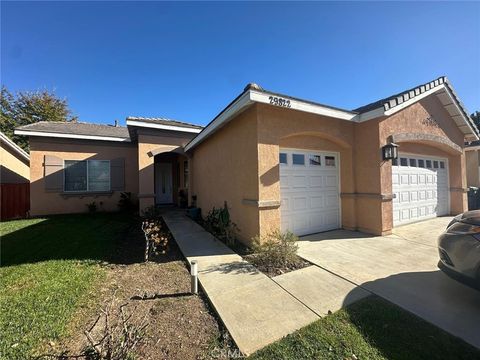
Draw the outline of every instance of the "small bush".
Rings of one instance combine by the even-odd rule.
[[[122,192],[120,195],[120,199],[118,203],[118,207],[120,211],[125,212],[134,212],[135,209],[137,204],[136,203],[132,197],[132,193],[130,192]]]
[[[239,231],[237,225],[231,221],[229,212],[226,200],[223,208],[212,208],[207,215],[204,220],[204,228],[211,233],[216,237],[225,242],[229,245],[234,245],[238,231]]]
[[[95,213],[97,210],[97,205],[95,201],[92,202],[87,204],[86,204],[89,213]]]
[[[143,210],[142,211],[142,217],[148,219],[156,219],[160,218],[161,214],[161,212],[159,208],[153,205],[149,207],[148,207]]]
[[[296,254],[298,249],[297,243],[298,239],[294,234],[288,231],[284,233],[277,230],[262,236],[257,236],[253,238],[252,249],[253,253],[249,260],[256,266],[259,268],[269,270],[276,269],[293,268],[297,267],[300,260]]]

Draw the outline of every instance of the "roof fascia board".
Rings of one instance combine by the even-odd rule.
[[[451,101],[454,104],[457,111],[462,117],[466,125],[469,129],[471,133],[472,134],[466,134],[464,135],[472,137],[476,140],[479,140],[477,133],[473,128],[470,121],[465,117],[464,112],[460,108],[458,104],[458,102],[453,96],[448,86],[444,86],[445,90]]]
[[[480,145],[476,145],[478,146],[468,146],[463,149],[466,151],[473,151],[480,150]]]
[[[24,159],[28,161],[30,160],[29,154],[27,153],[4,134],[0,132],[0,138],[14,151],[20,156]]]
[[[378,107],[380,108],[374,109],[365,113],[360,114],[356,115],[355,119],[353,119],[357,122],[363,122],[376,118],[380,117],[385,116],[385,112],[383,107]]]
[[[44,132],[40,131],[18,130],[14,130],[16,135],[34,136],[44,137],[65,138],[92,140],[110,141],[117,142],[130,142],[130,140],[125,138],[118,137],[100,136],[92,135],[88,135],[68,134],[64,133]]]
[[[392,108],[383,112],[387,116],[389,116],[401,110],[426,97],[431,95],[445,87],[443,83],[426,91],[406,101],[399,105],[395,106]]]
[[[189,128],[178,126],[171,125],[157,124],[135,120],[127,120],[126,123],[127,126],[132,126],[149,128],[165,130],[175,131],[182,132],[195,133],[199,134],[202,130],[203,129]]]
[[[235,115],[246,108],[245,107],[252,104],[252,101],[250,97],[250,91],[247,91],[242,95],[232,104],[221,113],[193,139],[185,146],[184,150],[188,151],[201,142],[211,134],[218,128],[222,126],[230,120]]]
[[[345,120],[351,121],[355,118],[356,114],[351,112],[343,111],[320,105],[293,99],[287,96],[285,96],[290,102],[290,107],[287,108],[296,110],[330,117]],[[266,104],[271,105],[271,97],[284,97],[281,95],[277,95],[272,93],[266,92],[261,92],[253,90],[250,90],[250,96],[251,100],[257,102]]]

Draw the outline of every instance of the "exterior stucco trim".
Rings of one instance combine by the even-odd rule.
[[[141,198],[154,198],[155,196],[155,194],[153,193],[149,193],[151,194],[139,194],[138,196],[139,200]]]
[[[262,201],[250,199],[243,199],[242,202],[245,205],[252,206],[256,207],[260,209],[267,208],[275,208],[280,207],[281,203],[279,200],[262,200]]]
[[[419,133],[401,133],[390,136],[390,141],[394,143],[407,142],[432,142],[444,145],[451,149],[454,152],[458,153],[462,153],[463,151],[461,147],[453,142],[449,139],[441,136],[431,134]]]
[[[467,193],[468,191],[468,189],[466,188],[461,188],[451,187],[449,188],[450,192],[458,192]]]
[[[364,198],[370,198],[379,199],[383,201],[389,201],[395,198],[395,194],[387,194],[367,193],[341,193],[340,196],[343,197],[348,197],[357,198],[355,197]]]

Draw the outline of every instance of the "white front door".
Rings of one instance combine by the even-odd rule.
[[[155,184],[156,204],[168,204],[173,202],[172,183],[172,163],[155,163]]]
[[[448,162],[446,158],[435,158],[426,156],[406,154],[400,154],[398,159],[392,165],[392,191],[395,195],[393,202],[393,225],[395,226],[425,219],[449,214]]]
[[[335,153],[308,151],[285,149],[280,149],[280,178],[281,200],[281,231],[289,230],[298,236],[340,228],[339,168],[339,155]]]

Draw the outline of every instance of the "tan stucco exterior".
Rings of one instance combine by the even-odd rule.
[[[1,175],[0,177],[1,183],[28,183],[30,176],[29,162],[19,155],[12,149],[6,144],[2,142],[0,148],[0,155]]]
[[[218,207],[228,200],[233,221],[240,227],[242,241],[249,242],[254,235],[279,228],[281,216],[281,197],[279,181],[279,148],[288,148],[337,152],[340,156],[340,177],[341,217],[342,227],[377,234],[390,234],[393,226],[392,187],[391,161],[382,161],[381,148],[393,139],[399,139],[399,151],[448,158],[450,197],[450,213],[455,214],[467,210],[465,158],[462,150],[464,136],[435,97],[430,97],[415,103],[391,116],[358,123],[287,109],[260,104],[252,106],[192,151],[194,182],[192,193],[198,196],[198,204],[204,214],[214,206]]]
[[[478,149],[472,150],[468,150],[468,152],[466,148],[465,155],[466,168],[467,182],[467,186],[472,187],[480,187],[480,154]]]
[[[174,179],[173,202],[178,203],[178,190],[188,191],[189,205],[196,196],[196,205],[201,208],[203,217],[214,207],[220,207],[227,202],[233,222],[239,227],[239,239],[248,244],[252,237],[280,228],[282,210],[281,203],[279,153],[281,148],[333,152],[339,155],[339,189],[341,227],[376,234],[389,234],[393,226],[392,162],[382,160],[382,146],[392,142],[397,143],[400,152],[446,158],[449,171],[449,202],[451,215],[467,210],[466,186],[467,182],[466,163],[478,165],[478,159],[464,153],[464,135],[435,96],[428,96],[393,114],[361,122],[347,120],[255,102],[249,105],[201,142],[186,153],[183,148],[198,134],[191,132],[149,128],[131,128],[132,143],[120,143],[101,141],[45,139],[31,138],[31,189],[32,215],[37,215],[86,211],[86,204],[92,201],[101,202],[101,210],[116,211],[120,192],[115,190],[112,194],[67,196],[62,192],[45,191],[43,159],[50,154],[65,160],[104,159],[125,158],[125,190],[138,195],[140,210],[155,204],[155,164],[161,162],[171,164]],[[183,175],[185,162],[189,168],[189,189]]]
[[[44,162],[45,156],[51,155],[64,160],[111,160],[124,157],[125,163],[125,191],[138,195],[138,162],[136,145],[98,141],[58,139],[48,139],[30,138],[30,154],[31,164],[30,171],[31,187],[30,191],[31,209],[31,215],[35,216],[51,214],[74,213],[86,212],[88,203],[95,201],[99,211],[117,211],[121,191],[115,191],[109,194],[90,194],[68,195],[61,191],[53,192],[45,189],[45,169]]]

